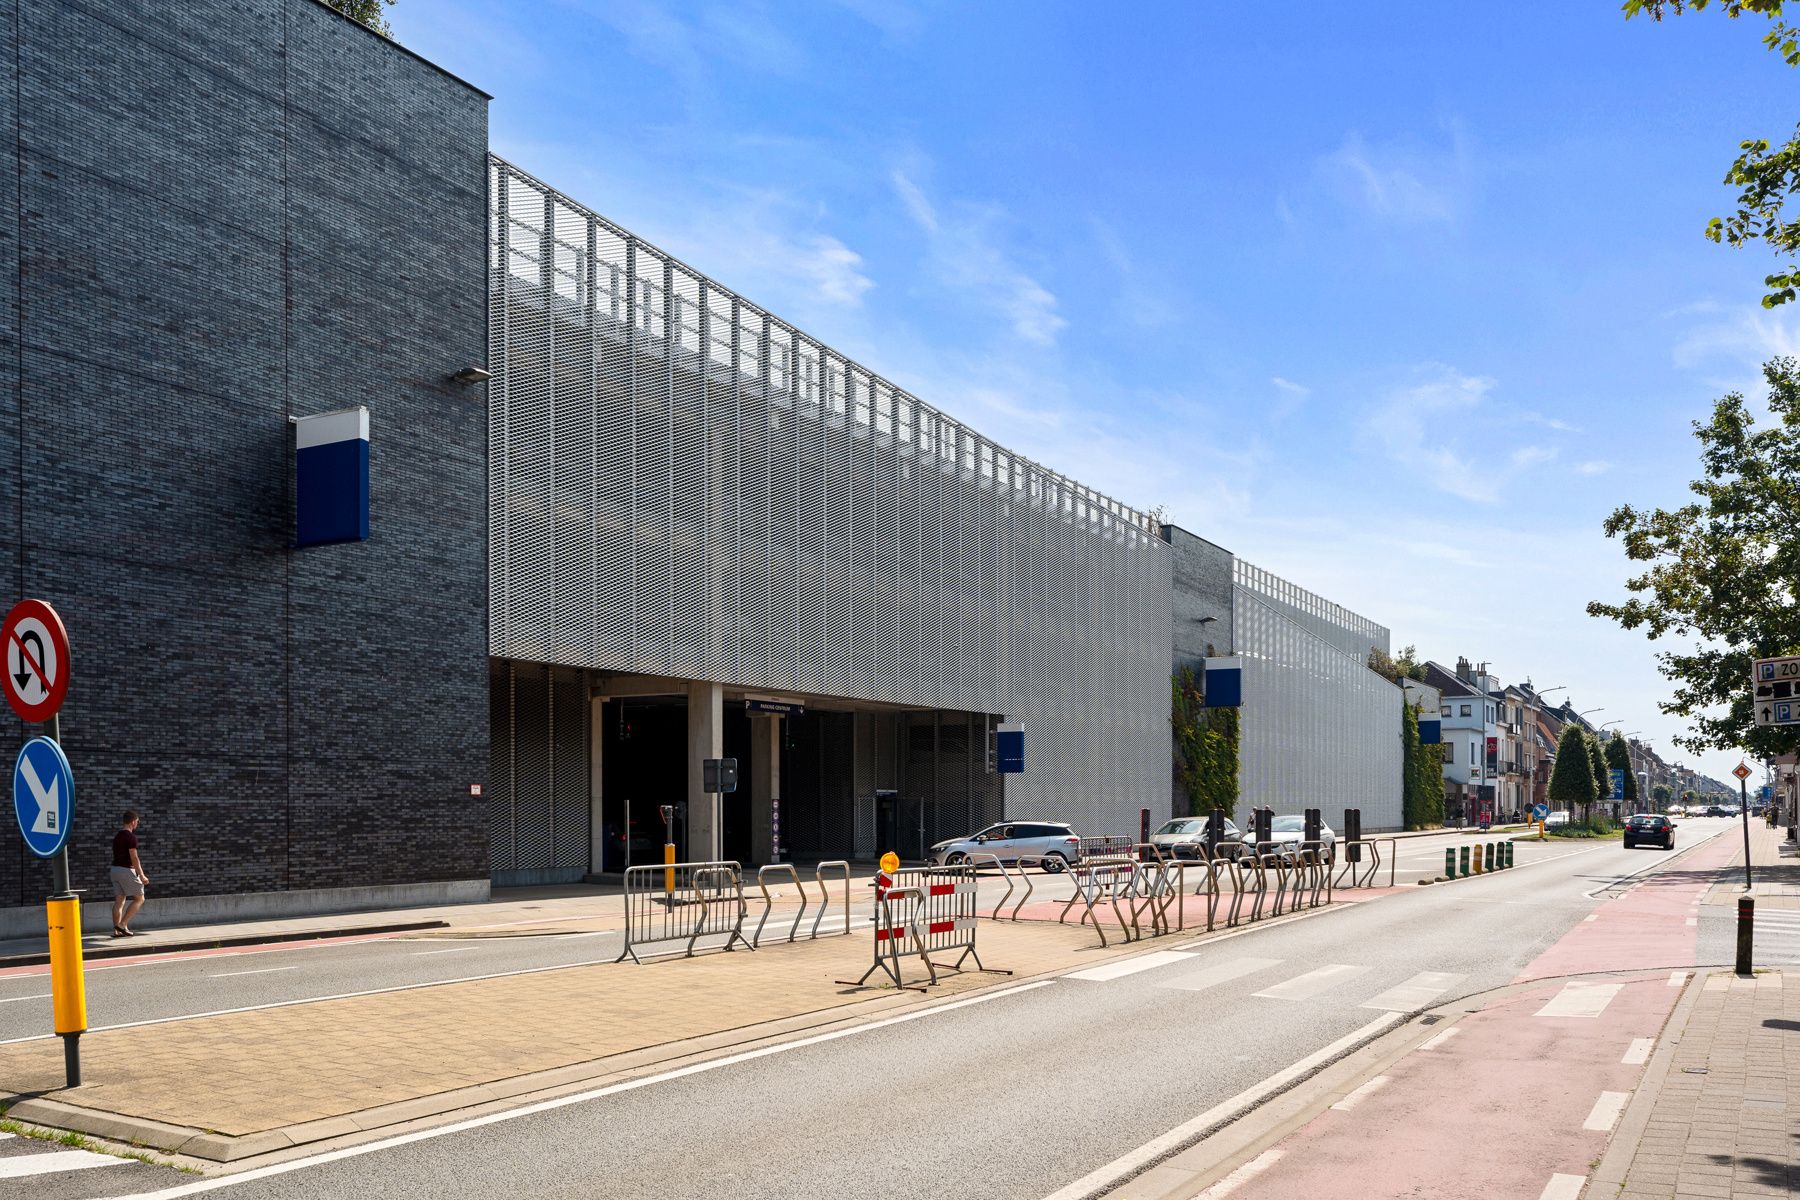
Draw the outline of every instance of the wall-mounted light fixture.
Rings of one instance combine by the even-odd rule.
[[[485,368],[474,366],[468,366],[454,373],[451,377],[454,382],[465,384],[483,383],[489,381],[492,376],[491,372]]]

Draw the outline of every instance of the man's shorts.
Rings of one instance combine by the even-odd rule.
[[[111,876],[115,897],[144,897],[144,886],[132,869],[128,867],[112,866]]]

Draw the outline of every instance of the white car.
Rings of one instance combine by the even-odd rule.
[[[1270,842],[1274,844],[1271,852],[1278,853],[1290,858],[1297,857],[1299,848],[1304,838],[1304,818],[1299,815],[1277,815],[1272,818]],[[1335,832],[1321,821],[1319,840],[1324,844],[1325,861],[1329,864],[1335,861]],[[1246,830],[1244,834],[1244,844],[1249,848],[1254,838],[1254,830]],[[1256,850],[1263,850],[1264,846],[1251,847]]]
[[[1166,822],[1152,833],[1150,842],[1162,852],[1172,857],[1193,860],[1201,857],[1201,850],[1206,844],[1209,817],[1179,817]],[[1240,844],[1242,835],[1230,818],[1224,818],[1219,848],[1225,857],[1234,857]]]
[[[1549,812],[1543,822],[1546,828],[1568,826],[1570,819],[1570,815],[1567,811],[1557,810]]]

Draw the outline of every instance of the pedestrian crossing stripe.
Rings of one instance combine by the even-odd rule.
[[[82,1150],[59,1150],[40,1153],[17,1154],[0,1157],[0,1180],[25,1178],[77,1170],[121,1165],[132,1161]]]

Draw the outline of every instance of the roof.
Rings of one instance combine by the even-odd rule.
[[[1436,662],[1427,662],[1424,667],[1426,677],[1424,682],[1439,689],[1441,694],[1446,698],[1457,696],[1474,697],[1484,695],[1469,684],[1457,677],[1454,672],[1446,669]]]

